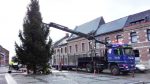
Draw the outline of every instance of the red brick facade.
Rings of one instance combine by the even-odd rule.
[[[150,29],[150,22],[141,22],[143,23],[136,24],[132,26],[125,27],[123,31],[124,31],[124,43],[128,43],[132,45],[134,49],[139,50],[139,53],[140,61],[146,65],[148,66],[146,67],[150,67],[150,50],[149,52],[150,48],[150,41],[148,41],[148,39],[147,30]],[[137,41],[138,39],[137,43],[133,43],[131,42],[131,38],[130,33],[132,32],[136,32],[137,34]]]
[[[147,32],[148,28],[150,31],[150,10],[131,15],[115,20],[111,22],[105,23],[97,26],[98,29],[96,33],[98,33],[95,35],[98,40],[106,42],[104,41],[108,40],[113,43],[114,42],[120,42],[124,43],[131,44],[134,50],[135,52],[136,50],[136,55],[139,59],[140,57],[140,62],[144,64],[150,69],[150,39],[148,41],[148,37],[149,35],[149,39],[150,38],[150,34],[148,35]],[[66,65],[67,64],[74,64],[69,62],[74,62],[73,60],[77,60],[76,59],[76,57],[81,56],[87,56],[91,55],[91,52],[89,47],[89,43],[90,41],[84,38],[76,38],[74,39],[68,40],[66,45],[59,47],[55,48],[57,52],[57,50],[62,48],[67,47],[67,51],[66,54],[60,53],[60,57],[61,56],[67,60],[71,60],[73,61],[67,61]],[[96,53],[101,56],[101,53],[103,53],[103,48],[104,50],[105,45],[101,44],[96,45],[97,49]],[[79,32],[81,32],[86,31],[86,27],[88,30],[89,26],[92,28],[89,24],[93,23],[92,21],[88,23],[87,23],[78,30],[83,30]],[[59,62],[60,58],[58,57],[58,53],[55,54],[55,55],[57,59],[55,60]],[[84,44],[84,50],[82,50],[82,44]],[[118,36],[120,36],[120,39],[118,39]],[[137,51],[139,52],[137,55]],[[98,20],[93,20],[96,21]],[[134,35],[134,39],[133,37]],[[134,41],[136,42],[133,42]]]
[[[0,66],[7,65],[8,65],[9,61],[9,51],[7,50],[1,46],[0,47]]]
[[[132,45],[134,50],[139,50],[139,52],[140,62],[144,64],[149,68],[150,68],[150,41],[148,41],[147,30],[150,29],[150,22],[145,22],[137,24],[131,26],[125,27],[121,30],[120,31],[112,32],[104,34],[101,35],[96,38],[100,39],[98,40],[105,41],[105,38],[108,37],[110,38],[111,42],[115,41],[117,40],[116,36],[117,38],[117,35],[121,35],[123,39],[122,42],[123,43],[131,44]],[[136,32],[137,34],[137,43],[132,43],[131,40],[131,32]],[[100,44],[100,48],[102,48],[103,50],[104,46],[105,45]]]

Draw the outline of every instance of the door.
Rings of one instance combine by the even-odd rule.
[[[140,62],[139,50],[133,50],[133,51],[135,55],[135,62],[138,63]]]

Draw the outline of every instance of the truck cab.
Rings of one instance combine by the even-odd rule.
[[[127,73],[131,71],[134,71],[135,67],[135,59],[133,51],[131,46],[127,44],[112,44],[108,46],[107,49],[107,59],[109,67],[112,73],[112,74],[116,75],[114,74],[119,74],[120,72],[125,73]]]

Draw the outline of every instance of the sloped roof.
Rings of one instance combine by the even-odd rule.
[[[145,20],[150,21],[150,10],[146,10],[148,11],[145,11],[131,15],[129,15],[128,19],[125,25],[125,26],[129,26],[131,22],[133,22],[144,19],[144,20],[147,19]]]
[[[96,36],[102,34],[114,31],[119,30],[123,28],[126,22],[128,17],[124,17],[119,19],[118,19],[107,23],[100,26],[100,29],[99,27],[96,33]]]
[[[67,33],[67,35],[54,43],[54,47],[57,47],[61,45],[66,44],[69,36]]]
[[[80,32],[87,34],[96,32],[96,31],[99,27],[101,25],[105,23],[103,17],[98,17],[100,18],[97,18],[93,20],[88,22],[76,27],[74,30]],[[72,35],[69,37],[69,40],[74,38],[78,37],[78,36],[74,34],[70,34]]]

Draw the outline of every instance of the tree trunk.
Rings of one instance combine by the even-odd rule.
[[[37,69],[36,71],[36,65],[33,65],[33,74],[36,74]]]
[[[27,74],[31,73],[29,71],[29,66],[27,65],[26,69],[27,67]]]

